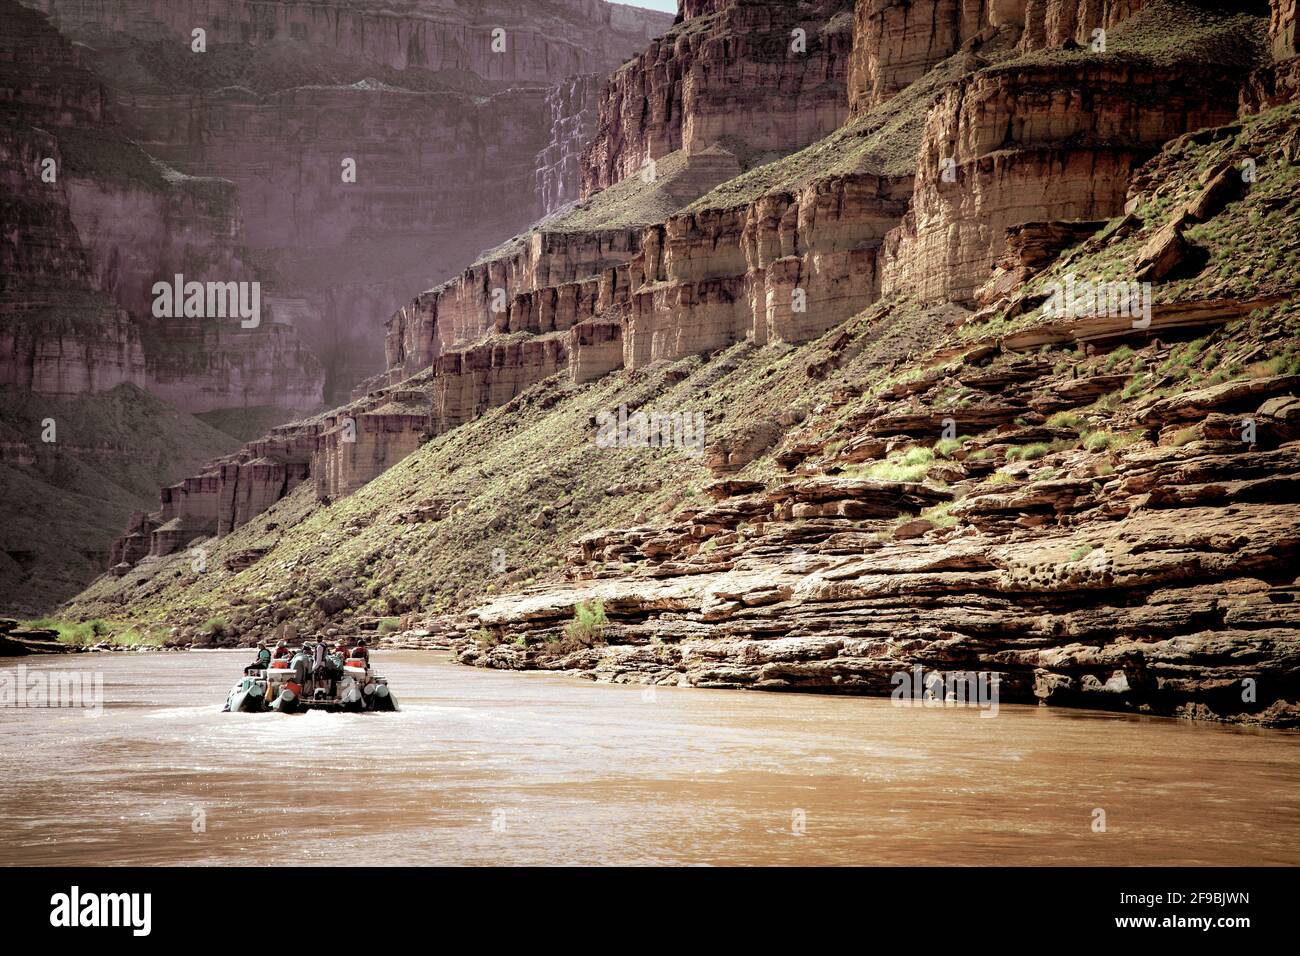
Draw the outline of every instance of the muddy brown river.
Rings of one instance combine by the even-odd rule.
[[[867,864],[1298,864],[1300,856],[1300,734],[1099,713],[1003,705],[992,719],[973,709],[895,706],[888,700],[597,685],[576,678],[476,670],[418,652],[379,652],[375,663],[390,679],[403,711],[388,715],[222,714],[224,697],[250,655],[245,651],[161,655],[91,655],[4,661],[0,673],[49,676],[56,669],[102,676],[103,706],[97,717],[72,709],[0,708],[0,864]]]

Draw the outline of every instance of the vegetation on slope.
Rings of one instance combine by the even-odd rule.
[[[0,527],[0,613],[29,614],[46,610],[76,593],[105,567],[109,548],[134,512],[157,509],[159,487],[196,472],[203,462],[235,450],[238,441],[132,385],[121,385],[107,392],[58,400],[10,387],[0,388],[0,444],[7,452],[0,466],[0,484],[5,490],[5,518]],[[47,419],[54,419],[54,443],[44,443],[41,438]]]
[[[880,378],[905,365],[920,343],[932,340],[942,325],[931,312],[881,307],[805,346],[739,344],[710,356],[697,356],[635,372],[620,371],[590,385],[575,386],[556,375],[506,405],[437,438],[357,492],[325,508],[317,505],[307,484],[229,537],[199,543],[207,553],[207,571],[195,572],[188,553],[144,561],[123,579],[101,578],[67,609],[70,618],[117,617],[141,626],[179,625],[199,636],[201,622],[224,612],[240,633],[291,620],[303,625],[464,607],[491,593],[558,575],[568,543],[582,534],[603,527],[664,521],[682,508],[705,504],[701,488],[711,477],[702,458],[681,450],[598,448],[595,442],[597,413],[617,410],[703,413],[708,445],[744,437],[757,426],[811,414],[850,382]],[[430,501],[449,502],[449,514],[439,521],[399,523],[400,516]],[[225,558],[251,548],[270,548],[258,562],[237,574],[224,569]],[[747,475],[773,471],[770,454],[750,465]]]

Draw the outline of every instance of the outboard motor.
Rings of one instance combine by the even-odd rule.
[[[302,690],[301,685],[290,681],[286,681],[277,697],[270,705],[270,709],[282,713],[293,713],[299,710]]]
[[[377,712],[392,712],[398,710],[397,703],[386,682],[374,682],[366,686],[363,691],[368,709]]]
[[[339,686],[339,700],[341,709],[350,712],[359,712],[365,710],[365,704],[362,690],[355,678],[346,675],[342,680]]]

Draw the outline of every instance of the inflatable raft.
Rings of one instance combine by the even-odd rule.
[[[329,712],[391,712],[399,709],[386,678],[375,675],[367,660],[356,658],[313,666],[308,656],[301,652],[290,659],[274,660],[266,669],[250,668],[229,693],[224,711],[258,713],[269,711],[284,713],[299,713],[311,710],[323,710]]]

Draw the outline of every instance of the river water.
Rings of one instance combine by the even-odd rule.
[[[1300,734],[1021,706],[1003,706],[992,719],[973,709],[901,707],[873,699],[596,685],[576,678],[471,670],[425,652],[378,652],[375,662],[391,681],[403,712],[383,715],[224,715],[219,708],[250,654],[230,651],[156,655],[103,655],[5,661],[0,670],[102,672],[104,707],[97,718],[69,709],[0,709],[0,864],[943,864],[1300,864]]]

